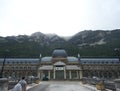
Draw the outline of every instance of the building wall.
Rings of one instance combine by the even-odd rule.
[[[17,63],[13,64],[9,63],[6,63],[4,67],[3,76],[4,77],[10,77],[15,78],[19,78],[23,76],[27,76],[25,77],[30,76],[37,76],[38,65],[36,65],[25,63]],[[0,71],[2,67],[2,63],[0,66]]]
[[[100,78],[119,78],[120,76],[120,64],[94,64],[90,65],[92,64],[86,64],[88,65],[83,65],[83,76],[86,77],[91,77],[96,76]]]
[[[93,64],[84,64],[80,65],[83,67],[81,67],[82,69],[82,73],[83,77],[91,77],[96,76],[102,78],[120,78],[120,64],[112,64],[114,63],[108,64],[95,64],[91,63]],[[40,66],[40,64],[35,64],[29,63],[23,62],[25,63],[5,63],[3,74],[4,77],[9,77],[9,76],[17,78],[24,76],[38,76],[38,69]],[[80,79],[80,76],[81,72],[80,74],[79,70],[66,70],[66,79]],[[54,71],[52,70],[49,70],[45,71],[41,71],[40,76],[41,80],[43,76],[41,76],[45,73],[49,78],[50,76],[50,79],[54,79]],[[79,63],[72,64],[68,63],[68,64],[73,65],[79,65]],[[2,64],[0,64],[0,71],[2,67]],[[44,64],[43,62],[42,65],[46,65],[47,63]],[[48,64],[51,65],[53,64]],[[70,75],[71,73],[71,77]],[[59,75],[59,72],[58,73]]]

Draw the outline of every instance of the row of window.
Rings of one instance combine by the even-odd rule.
[[[84,66],[84,69],[93,69],[102,70],[106,69],[104,70],[117,70],[115,69],[120,70],[120,67],[116,66]]]
[[[27,66],[23,67],[19,66],[21,67],[16,66],[12,67],[11,66],[7,66],[3,69],[8,70],[37,70],[38,69],[36,66],[26,67]],[[1,66],[0,68],[1,70]]]
[[[84,64],[120,64],[120,62],[81,62]]]
[[[5,64],[38,64],[38,62],[34,61],[36,62],[33,61],[31,62],[5,62]],[[3,64],[3,62],[0,62],[0,64]]]

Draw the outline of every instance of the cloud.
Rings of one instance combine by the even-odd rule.
[[[59,35],[67,36],[72,35],[82,30],[89,29],[109,29],[120,28],[119,24],[120,22],[120,17],[119,19],[120,13],[120,5],[119,7],[120,1],[118,0],[74,0],[76,1],[70,0],[24,0],[1,0],[0,3],[0,29],[1,31],[0,32],[1,36],[13,35],[24,34],[30,34],[34,32],[39,31],[45,33],[56,33]]]

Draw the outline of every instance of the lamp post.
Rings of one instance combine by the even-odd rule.
[[[83,66],[81,60],[80,54],[78,54],[78,58],[79,62],[80,65],[82,70],[83,70]]]
[[[41,59],[42,55],[40,53],[39,58],[39,66],[41,66]]]
[[[119,63],[120,61],[120,48],[115,48],[114,51],[115,51],[118,58],[119,58]]]
[[[80,67],[81,65],[80,69],[81,67],[80,72],[80,79],[82,79],[83,75],[83,66],[81,61],[80,54],[78,54],[78,59]]]
[[[4,58],[1,71],[0,74],[0,78],[3,78],[3,74],[5,63],[6,59],[6,55],[8,51],[9,53],[9,50],[6,50],[4,54]]]
[[[82,67],[81,59],[80,58],[80,54],[78,54],[78,59],[79,63],[81,66]]]

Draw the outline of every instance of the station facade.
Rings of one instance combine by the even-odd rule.
[[[82,78],[83,77],[93,77],[95,76],[101,78],[109,78],[107,79],[116,78],[120,78],[120,65],[119,58],[82,58],[78,53],[78,56],[76,57],[72,56],[68,56],[65,50],[63,49],[57,49],[53,51],[52,56],[48,57],[49,56],[37,58],[0,58],[0,69],[2,69],[3,62],[5,59],[5,64],[3,74],[4,77],[9,77],[18,78],[24,76],[29,77],[27,76],[32,76],[39,77],[42,81],[44,78],[48,78],[50,80],[78,80]]]

